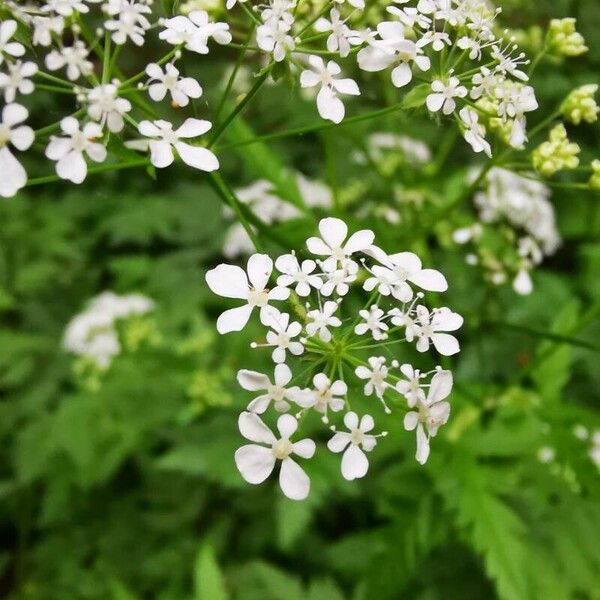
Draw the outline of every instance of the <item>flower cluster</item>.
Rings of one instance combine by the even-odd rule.
[[[555,126],[549,133],[549,139],[536,148],[532,154],[532,162],[535,169],[544,176],[549,177],[561,170],[574,169],[579,165],[579,160],[578,155],[580,151],[579,145],[570,141],[566,129],[562,123]]]
[[[142,295],[136,294],[121,296],[109,291],[107,291],[92,299],[85,311],[75,316],[68,325],[64,335],[63,344],[64,349],[72,353],[86,358],[102,369],[107,369],[113,358],[121,352],[121,346],[116,326],[117,321],[129,318],[134,315],[143,315],[154,309],[154,303],[150,299]]]
[[[391,354],[390,359],[380,354],[403,342],[413,345],[420,354],[433,350],[446,357],[459,352],[459,342],[453,334],[463,323],[462,317],[446,307],[430,309],[423,303],[423,291],[442,292],[448,288],[445,277],[434,269],[424,268],[419,258],[411,252],[389,254],[374,244],[374,232],[364,229],[349,236],[346,224],[337,218],[323,218],[319,224],[320,237],[310,237],[306,242],[308,252],[285,254],[274,259],[264,254],[252,254],[245,268],[223,263],[206,273],[206,282],[215,294],[240,301],[239,305],[223,312],[216,322],[220,334],[243,330],[254,312],[267,330],[264,340],[252,344],[252,348],[269,348],[274,365],[274,375],[243,369],[238,372],[238,382],[245,390],[258,393],[239,417],[240,433],[251,442],[236,451],[235,461],[244,479],[255,485],[265,480],[281,460],[280,485],[286,497],[302,499],[309,494],[310,480],[293,457],[311,458],[316,448],[312,439],[292,440],[300,423],[309,413],[317,413],[325,424],[342,413],[345,431],[334,425],[328,449],[342,454],[342,477],[351,480],[363,477],[368,471],[367,453],[374,449],[381,434],[374,434],[375,423],[371,414],[360,415],[350,408],[350,402],[376,400],[387,414],[402,410],[405,430],[416,432],[418,463],[425,463],[429,454],[429,441],[449,418],[450,406],[446,399],[452,390],[452,373],[439,367],[423,372]],[[354,315],[343,301],[353,296],[352,289],[368,293],[368,299]],[[270,409],[279,414],[276,436],[261,419]],[[301,369],[291,370],[294,363],[307,365]]]
[[[520,294],[529,294],[534,287],[529,273],[535,266],[541,263],[544,257],[553,254],[560,244],[560,238],[556,228],[554,208],[549,201],[550,190],[540,182],[505,169],[493,168],[486,174],[485,189],[477,193],[474,198],[475,205],[478,210],[478,221],[454,231],[454,242],[461,244],[472,243],[477,250],[477,256],[471,254],[468,262],[482,265],[488,273],[490,281],[495,284],[503,284],[511,275],[514,290]],[[502,234],[505,244],[517,251],[506,257],[493,252],[498,247],[495,238],[490,242],[490,238]],[[500,232],[497,225],[505,224],[509,228]]]

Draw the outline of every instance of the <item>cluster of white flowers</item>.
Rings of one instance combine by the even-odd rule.
[[[533,288],[530,272],[535,266],[540,264],[545,256],[552,255],[557,249],[561,242],[556,226],[554,209],[549,199],[551,190],[535,179],[524,177],[506,169],[493,168],[487,173],[485,189],[475,195],[474,202],[478,211],[479,220],[471,225],[454,231],[454,241],[463,244],[469,242],[477,243],[483,232],[483,225],[504,222],[509,224],[515,233],[514,243],[519,257],[513,281],[513,289],[520,294],[529,294]],[[498,284],[504,283],[506,275],[501,264],[495,265],[490,265],[492,282]]]
[[[583,425],[579,424],[574,427],[573,434],[580,440],[584,442],[589,442],[588,455],[591,461],[600,469],[600,429],[597,429],[591,432]]]
[[[237,189],[235,193],[238,200],[251,208],[253,213],[266,224],[270,225],[287,221],[301,216],[301,212],[297,207],[282,199],[272,183],[261,178],[247,187]],[[306,207],[315,208],[330,209],[333,201],[331,190],[323,183],[309,179],[301,173],[297,173],[295,179],[299,195]],[[226,234],[222,253],[229,259],[242,255],[250,255],[254,250],[253,243],[245,229],[241,223],[237,222],[230,226]],[[233,211],[228,207],[224,207],[224,214],[228,217],[233,217]]]
[[[365,28],[364,0],[330,3],[322,7],[302,7],[299,0],[274,0],[262,5],[228,2],[255,30],[255,46],[246,38],[235,39],[228,23],[212,21],[207,12],[201,9],[165,18],[152,0],[47,0],[41,3],[6,3],[14,18],[0,21],[0,88],[8,109],[0,125],[0,160],[6,174],[0,186],[0,195],[10,197],[27,184],[27,173],[15,154],[31,147],[35,136],[59,177],[80,184],[89,173],[88,162],[113,164],[121,155],[110,156],[110,136],[119,136],[133,150],[150,150],[149,163],[163,169],[179,158],[190,167],[206,171],[218,170],[219,161],[210,148],[215,138],[203,145],[201,139],[211,128],[210,121],[193,117],[181,120],[160,116],[144,97],[145,91],[154,103],[169,99],[174,110],[186,107],[202,96],[203,88],[194,78],[182,75],[178,62],[185,53],[207,55],[215,45],[226,45],[264,54],[268,63],[260,73],[281,74],[281,65],[297,78],[302,88],[315,91],[318,110],[321,116],[338,124],[346,115],[342,97],[361,95],[356,80],[343,76],[338,60],[356,60],[349,68],[369,72],[389,70],[393,86],[403,88],[415,80],[425,80],[422,102],[430,112],[454,117],[474,151],[492,154],[485,128],[497,129],[513,147],[520,148],[526,139],[526,113],[536,108],[535,95],[522,68],[528,62],[512,41],[496,36],[493,24],[498,12],[491,10],[483,0],[397,0],[386,7],[386,18],[373,29]],[[22,103],[35,89],[73,96],[72,111],[58,122],[34,130],[22,124],[29,116]],[[166,52],[131,76],[123,74],[118,60],[127,45],[136,51],[151,36],[158,37]],[[15,40],[18,26],[31,43],[30,58],[25,44]],[[15,114],[23,119],[15,123]]]
[[[64,349],[76,355],[88,358],[99,367],[104,369],[109,366],[113,358],[121,352],[121,346],[116,325],[117,321],[136,315],[140,315],[150,312],[154,307],[153,301],[143,295],[135,294],[120,296],[110,291],[106,291],[91,300],[86,310],[74,317],[68,325],[64,335],[63,344]]]
[[[446,400],[452,388],[452,373],[437,366],[433,371],[423,372],[391,356],[389,361],[378,353],[403,342],[415,344],[417,352],[426,352],[433,347],[440,355],[449,356],[459,352],[459,343],[452,333],[461,327],[463,318],[446,307],[429,310],[423,302],[423,291],[442,292],[447,289],[446,278],[436,270],[423,267],[419,258],[411,252],[388,254],[374,244],[374,233],[369,230],[361,230],[349,236],[346,224],[337,218],[324,218],[319,223],[320,237],[310,237],[306,243],[308,253],[282,255],[273,260],[266,254],[253,254],[248,260],[246,270],[234,265],[220,264],[206,274],[206,282],[216,295],[241,301],[239,306],[226,310],[217,319],[216,328],[221,334],[243,330],[255,310],[267,331],[264,341],[252,343],[252,348],[270,348],[275,366],[273,376],[243,369],[237,375],[243,389],[261,393],[251,401],[238,420],[241,434],[252,442],[236,451],[236,463],[243,477],[250,483],[259,484],[270,475],[277,461],[281,459],[280,482],[284,494],[293,499],[303,499],[309,494],[310,480],[290,455],[309,458],[316,452],[313,440],[290,441],[301,419],[309,412],[316,411],[327,424],[333,413],[344,413],[343,422],[348,431],[339,431],[336,426],[327,447],[334,452],[343,452],[341,474],[348,480],[364,477],[368,468],[367,452],[373,450],[380,435],[371,434],[375,425],[371,415],[358,416],[350,407],[351,388],[363,388],[357,396],[374,397],[388,415],[395,408],[404,412],[404,427],[410,431],[416,430],[417,444],[416,458],[423,465],[429,456],[429,441],[449,417],[450,405]],[[370,294],[368,300],[357,314],[344,314],[344,301],[353,287]],[[259,417],[271,407],[282,414],[277,421],[279,437],[272,433]],[[293,361],[309,365],[296,374],[288,364]],[[288,313],[276,307],[276,303],[286,301]]]

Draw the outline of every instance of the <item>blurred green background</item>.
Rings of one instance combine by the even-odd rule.
[[[600,212],[597,195],[557,190],[552,194],[564,246],[536,272],[534,294],[521,298],[508,289],[491,289],[465,264],[463,252],[447,242],[452,223],[430,223],[427,206],[454,195],[473,155],[459,143],[438,173],[426,180],[395,171],[385,185],[372,169],[357,170],[345,148],[359,148],[370,131],[404,132],[438,146],[439,131],[433,122],[394,115],[378,121],[222,152],[223,176],[233,186],[247,185],[261,176],[285,187],[282,167],[297,169],[335,189],[339,216],[355,215],[352,225],[372,227],[390,250],[415,250],[445,273],[452,287],[444,300],[467,319],[460,336],[463,351],[450,362],[456,379],[451,418],[444,433],[433,441],[431,459],[424,468],[414,462],[414,439],[398,421],[381,422],[391,432],[372,454],[370,475],[359,483],[342,481],[337,457],[322,451],[306,466],[312,480],[312,495],[302,504],[284,499],[273,481],[258,487],[245,484],[234,467],[233,452],[241,444],[236,417],[250,399],[234,382],[237,368],[267,368],[268,356],[247,349],[260,334],[256,324],[239,335],[217,336],[213,323],[222,306],[204,285],[204,272],[220,261],[227,220],[220,201],[201,175],[176,167],[154,179],[141,171],[95,175],[81,186],[43,185],[0,204],[0,597],[42,599],[197,600],[590,599],[600,598],[600,478],[588,454],[590,442],[572,435],[576,424],[599,430],[600,349]],[[535,125],[577,84],[598,82],[600,70],[600,5],[597,0],[503,1],[504,23],[514,27],[545,26],[551,17],[575,16],[590,48],[588,55],[560,63],[542,62],[533,81],[541,107],[531,120]],[[156,301],[152,314],[124,323],[120,332],[123,351],[101,376],[60,348],[65,326],[92,297],[108,289],[121,293],[141,292]],[[269,89],[226,134],[228,144],[257,132],[267,133],[316,121],[313,104],[291,102],[284,85]],[[425,203],[396,228],[370,215],[361,219],[357,206],[390,202],[390,187],[398,185]],[[600,155],[598,124],[573,129],[573,138],[583,146],[582,163]],[[299,220],[276,226],[276,237],[299,245],[315,225]],[[229,56],[201,68],[208,103]],[[64,110],[38,95],[39,108],[59,118]],[[555,460],[543,464],[537,454],[545,446],[554,449]],[[372,110],[380,99],[366,93],[360,102]],[[314,434],[322,442],[326,433],[316,424]],[[268,248],[281,252],[275,241],[265,240]]]

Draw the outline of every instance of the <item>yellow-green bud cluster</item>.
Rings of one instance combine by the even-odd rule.
[[[596,190],[600,190],[600,159],[592,160],[591,166],[592,170],[592,174],[589,183],[589,188]]]
[[[566,129],[562,123],[553,128],[549,134],[549,139],[533,151],[532,156],[533,167],[542,175],[549,177],[561,170],[576,168],[579,164],[578,155],[580,151],[580,147],[575,143],[569,141]]]
[[[561,113],[567,120],[577,125],[584,121],[591,124],[597,120],[600,110],[594,96],[598,89],[598,85],[594,84],[588,84],[573,90],[561,105]]]
[[[547,46],[549,52],[561,56],[578,56],[588,51],[583,36],[576,31],[576,19],[572,18],[565,18],[563,19],[555,19],[551,20],[547,36]]]

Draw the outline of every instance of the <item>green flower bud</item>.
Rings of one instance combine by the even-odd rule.
[[[576,144],[569,141],[566,129],[562,123],[553,128],[550,132],[548,141],[544,142],[532,152],[532,160],[534,168],[542,175],[549,177],[561,170],[576,168],[579,164],[578,155],[580,151],[580,147]]]
[[[565,18],[563,19],[555,19],[551,20],[547,36],[547,44],[549,52],[561,56],[578,56],[588,51],[583,36],[576,31],[576,18]]]
[[[595,100],[594,96],[598,89],[598,85],[594,84],[588,84],[575,89],[569,94],[560,107],[562,115],[569,121],[577,125],[584,121],[591,124],[597,120],[600,109]]]
[[[592,175],[588,183],[590,188],[596,190],[600,190],[600,160],[597,159],[592,161],[591,165],[592,171]]]

